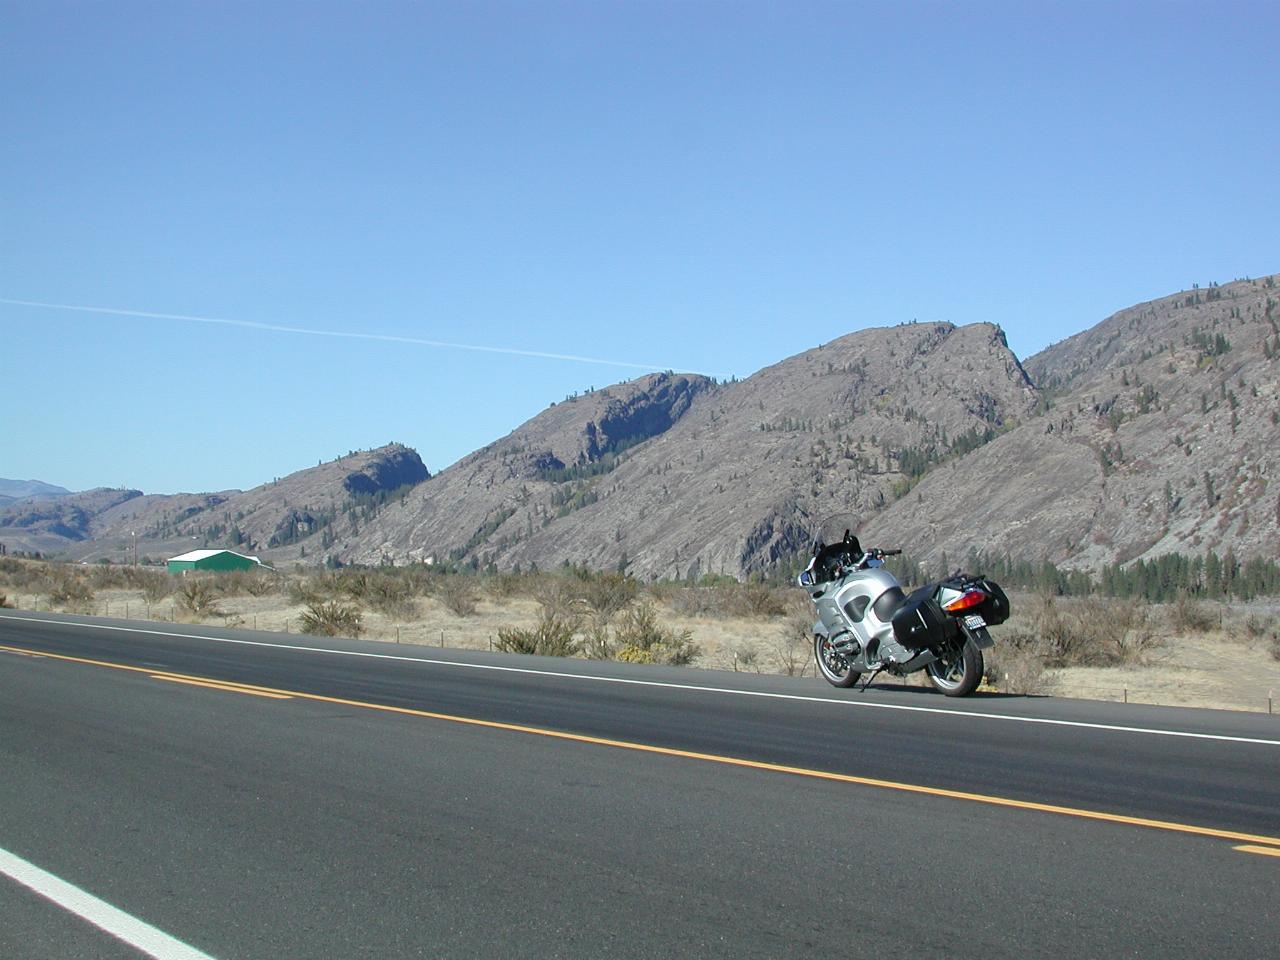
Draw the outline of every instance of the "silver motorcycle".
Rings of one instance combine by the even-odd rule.
[[[948,697],[972,694],[982,680],[985,669],[983,651],[994,645],[988,627],[1002,623],[1009,617],[1009,599],[997,584],[980,576],[958,573],[908,594],[884,565],[884,558],[902,553],[898,550],[864,549],[852,532],[856,524],[852,515],[842,514],[823,521],[814,542],[812,559],[798,578],[816,607],[818,618],[813,627],[815,665],[826,680],[837,687],[852,687],[865,675],[862,690],[882,671],[900,677],[924,669],[933,686]]]

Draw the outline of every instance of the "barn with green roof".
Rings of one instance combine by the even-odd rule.
[[[257,557],[242,555],[226,549],[202,549],[193,551],[168,559],[167,568],[169,573],[183,573],[194,570],[219,572],[249,570],[262,565]]]

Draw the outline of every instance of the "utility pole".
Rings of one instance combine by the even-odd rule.
[[[136,531],[131,532],[132,539],[133,551],[133,565],[136,569],[138,562]]]

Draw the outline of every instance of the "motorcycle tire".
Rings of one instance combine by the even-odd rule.
[[[985,667],[982,651],[967,641],[960,650],[942,656],[937,660],[927,665],[925,669],[931,683],[938,691],[949,697],[956,697],[969,695],[975,690],[983,678]]]
[[[820,634],[814,634],[814,655],[816,667],[821,676],[833,686],[843,688],[852,687],[859,679],[860,673],[851,669],[846,659],[837,651],[829,638]]]

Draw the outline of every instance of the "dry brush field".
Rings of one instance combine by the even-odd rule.
[[[49,610],[145,620],[217,624],[261,630],[358,637],[394,643],[687,665],[695,668],[813,676],[809,637],[813,616],[807,597],[798,589],[724,581],[693,585],[669,583],[642,584],[621,575],[566,571],[517,575],[446,574],[428,567],[361,569],[290,573],[254,572],[172,576],[160,569],[111,565],[67,565],[0,557],[0,603],[26,610]],[[988,654],[986,691],[1259,711],[1280,707],[1280,603],[1224,604],[1187,599],[1163,606],[1118,599],[1012,595],[1014,617],[992,632],[998,643]],[[900,678],[881,677],[876,683],[901,684]]]

